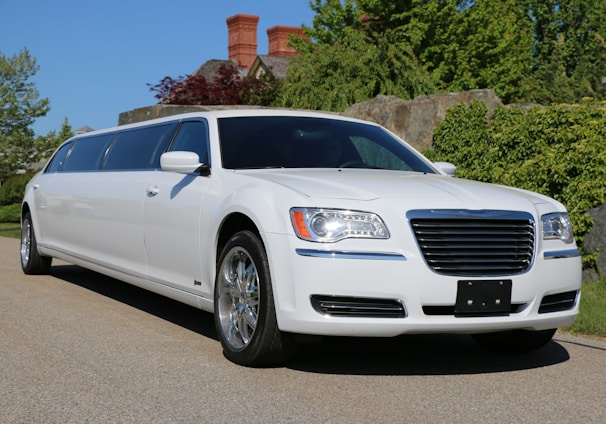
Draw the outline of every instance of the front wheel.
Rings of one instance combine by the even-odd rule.
[[[541,331],[519,330],[477,334],[473,335],[474,340],[483,347],[491,351],[509,353],[527,353],[541,348],[550,342],[557,329],[550,329]]]
[[[31,215],[28,211],[22,219],[21,232],[20,256],[22,269],[25,274],[35,275],[48,274],[51,266],[52,258],[47,256],[43,256],[38,253],[37,246],[37,242],[32,222]]]
[[[268,261],[263,245],[255,234],[249,231],[242,231],[232,236],[225,246],[218,262],[214,300],[216,329],[226,357],[237,364],[249,366],[275,365],[287,359],[293,346],[289,336],[278,329],[273,297]]]

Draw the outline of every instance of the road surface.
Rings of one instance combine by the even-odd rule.
[[[19,240],[0,237],[0,423],[395,423],[606,423],[606,342],[557,334],[555,340],[540,351],[522,357],[487,353],[478,348],[468,336],[408,336],[391,339],[330,339],[318,344],[303,346],[293,360],[279,368],[251,369],[235,365],[223,358],[211,315],[89,271],[55,260],[50,276],[25,276],[20,269],[18,257]]]

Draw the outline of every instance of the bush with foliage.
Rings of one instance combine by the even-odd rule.
[[[11,204],[13,205],[0,206],[0,223],[19,223],[21,216],[21,204]]]
[[[34,174],[33,172],[22,174],[17,174],[4,181],[0,187],[0,205],[21,204],[25,191],[25,187]]]
[[[150,91],[156,92],[155,97],[161,104],[186,105],[248,105],[269,106],[275,99],[280,88],[281,82],[269,72],[258,78],[251,76],[242,77],[238,68],[235,64],[221,64],[211,81],[207,80],[204,76],[181,76],[175,79],[167,76],[156,85],[148,84]]]
[[[591,228],[592,220],[587,211],[604,203],[606,199],[606,102],[587,101],[576,105],[559,105],[548,107],[499,107],[489,116],[485,105],[479,102],[456,106],[450,109],[445,119],[434,133],[434,150],[426,153],[434,160],[448,161],[457,165],[457,176],[465,178],[517,187],[545,194],[563,203],[569,211],[577,239],[582,244],[583,237]],[[583,263],[590,265],[594,257],[586,255]]]

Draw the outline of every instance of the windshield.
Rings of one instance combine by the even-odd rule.
[[[236,117],[219,119],[219,129],[223,167],[229,169],[288,168],[366,168],[437,173],[414,152],[382,128],[367,124],[322,118],[283,116],[257,116],[255,117]]]

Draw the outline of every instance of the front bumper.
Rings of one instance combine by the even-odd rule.
[[[419,333],[476,333],[516,329],[541,330],[560,327],[572,323],[578,314],[581,282],[581,257],[573,255],[537,255],[529,271],[519,275],[501,277],[511,280],[511,304],[515,306],[507,316],[456,316],[450,312],[456,303],[458,282],[463,277],[438,275],[427,267],[422,257],[416,251],[384,250],[385,244],[365,240],[364,250],[356,249],[360,244],[344,244],[337,250],[318,245],[318,249],[286,235],[266,235],[278,321],[281,331],[316,335],[380,337]],[[379,314],[352,316],[324,313],[312,304],[312,297],[326,298],[335,297],[350,299],[395,301],[401,304],[404,312],[402,316],[383,316]],[[563,293],[573,297],[561,307],[553,307],[551,312],[545,312],[545,298],[558,301]],[[499,278],[470,278],[495,281]]]

